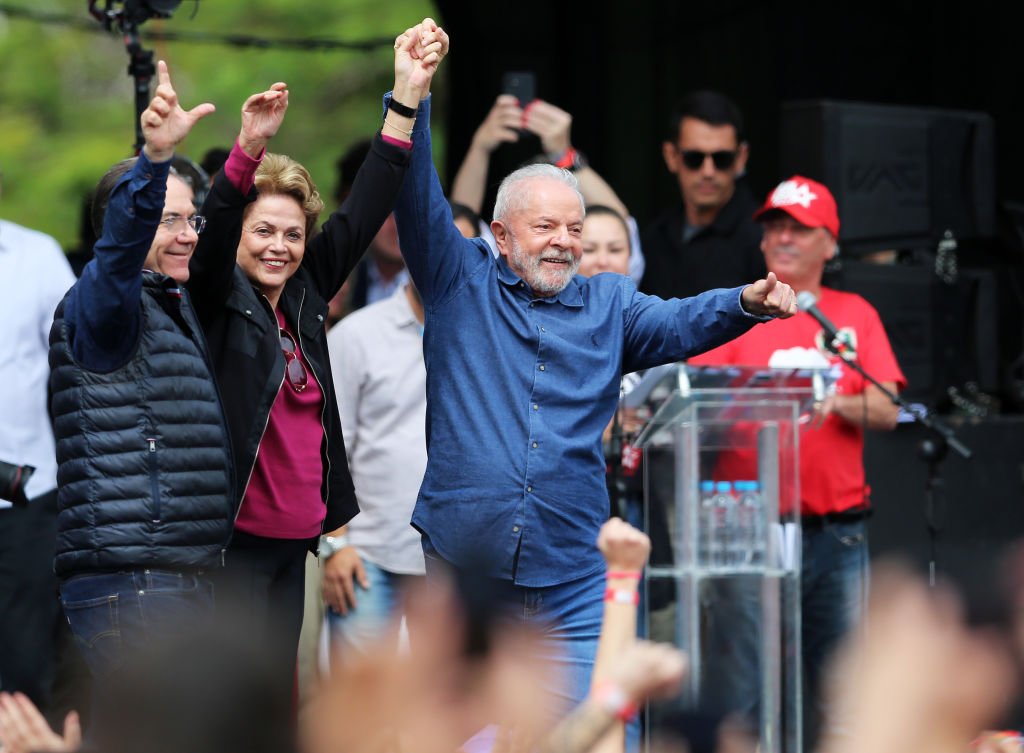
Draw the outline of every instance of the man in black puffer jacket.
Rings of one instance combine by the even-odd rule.
[[[166,635],[194,628],[212,613],[213,591],[204,571],[220,565],[231,534],[234,508],[231,452],[224,415],[202,332],[182,283],[188,278],[188,262],[204,222],[195,212],[192,188],[170,170],[174,150],[198,120],[214,110],[208,103],[185,112],[179,105],[164,62],[160,61],[157,93],[141,118],[146,145],[138,158],[117,163],[98,183],[92,221],[102,233],[93,259],[57,309],[50,337],[50,404],[57,444],[58,476],[58,536],[55,569],[61,580],[61,600],[71,628],[92,673],[100,703],[126,657]]]

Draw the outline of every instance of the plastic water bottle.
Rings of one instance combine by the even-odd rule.
[[[732,493],[732,484],[727,481],[718,481],[715,486],[715,493],[713,505],[714,515],[714,533],[715,545],[712,554],[712,561],[719,566],[728,566],[733,564],[736,550],[735,543],[736,511],[736,501]]]
[[[764,563],[766,543],[765,537],[764,514],[758,481],[738,481],[733,484],[738,496],[737,507],[737,538],[740,549],[743,553],[741,561],[747,565],[758,566]]]
[[[698,564],[706,566],[712,564],[713,539],[714,529],[714,511],[715,483],[710,480],[700,481],[700,503],[698,519]]]

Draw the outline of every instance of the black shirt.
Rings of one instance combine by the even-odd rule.
[[[751,218],[759,206],[744,183],[738,182],[733,196],[711,224],[699,230],[687,242],[683,241],[686,224],[683,204],[659,216],[645,230],[641,239],[647,267],[639,290],[664,298],[693,296],[710,289],[734,287],[756,281],[766,275],[766,267],[760,247],[762,227]]]

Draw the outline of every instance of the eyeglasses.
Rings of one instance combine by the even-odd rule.
[[[298,393],[303,391],[307,387],[308,381],[308,374],[306,368],[297,354],[295,342],[291,335],[285,329],[280,329],[280,342],[286,363],[286,376],[293,389]]]
[[[178,215],[174,215],[160,220],[160,224],[170,231],[176,234],[181,232],[184,228],[182,222],[186,223],[194,229],[197,234],[201,234],[206,224],[206,218],[199,215],[194,215],[190,217],[185,217]]]
[[[679,152],[683,163],[685,167],[691,170],[697,170],[703,167],[705,160],[709,157],[712,159],[715,169],[720,171],[730,169],[735,162],[737,155],[737,151],[723,150],[708,153],[698,150],[680,150]]]

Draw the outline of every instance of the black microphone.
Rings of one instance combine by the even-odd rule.
[[[797,296],[797,303],[798,309],[811,315],[822,327],[824,331],[826,347],[844,359],[857,356],[849,340],[845,335],[841,335],[838,329],[820,310],[816,305],[817,300],[813,293],[806,291],[802,291]]]

